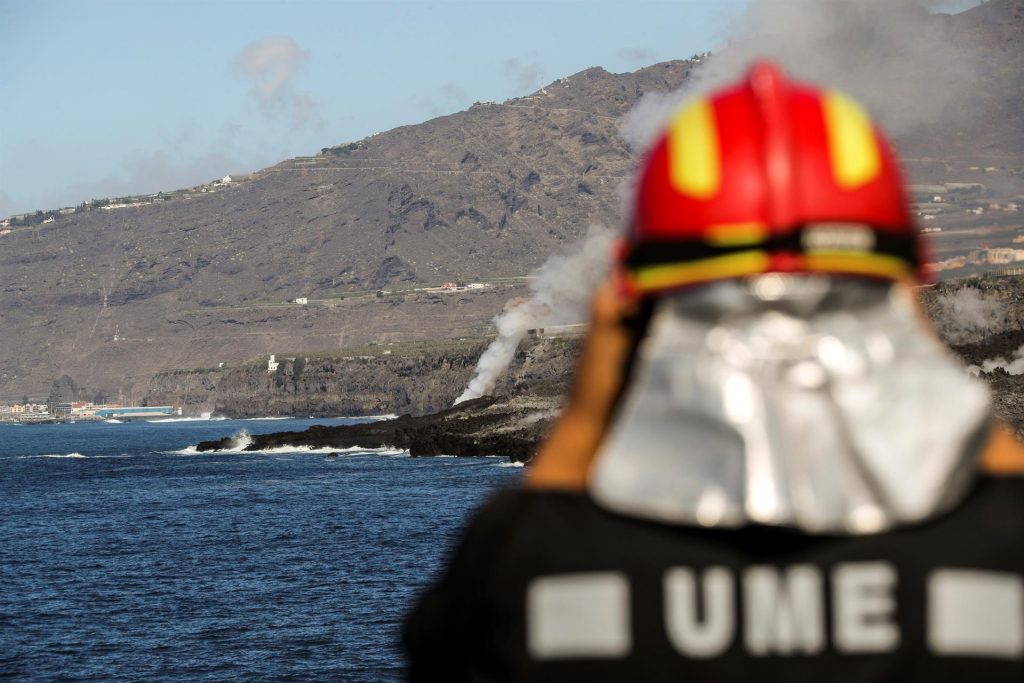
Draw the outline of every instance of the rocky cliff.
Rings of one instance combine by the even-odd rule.
[[[277,357],[278,369],[268,372],[267,357],[235,367],[161,372],[149,383],[145,401],[152,405],[183,405],[185,414],[196,415],[207,412],[238,418],[281,415],[349,416],[382,414],[417,415],[431,413],[450,407],[473,375],[478,358],[486,346],[486,339],[459,343],[433,344],[400,344],[366,347],[355,355],[302,355]],[[495,390],[498,395],[548,397],[561,397],[568,383],[579,346],[579,338],[532,338],[525,341]]]
[[[234,365],[259,355],[331,352],[339,354],[368,343],[480,337],[490,333],[489,321],[510,298],[524,294],[523,278],[553,253],[569,248],[594,223],[613,225],[619,221],[618,186],[634,167],[635,155],[616,133],[622,116],[647,92],[673,90],[686,80],[692,64],[676,61],[621,75],[594,68],[558,81],[528,97],[486,105],[325,150],[318,156],[289,160],[227,185],[140,199],[139,205],[83,211],[0,236],[0,397],[41,393],[61,374],[116,395],[118,389],[142,390],[155,373],[178,368]],[[489,287],[454,293],[428,289],[455,281],[483,281]],[[285,303],[301,296],[310,300],[305,306]]]

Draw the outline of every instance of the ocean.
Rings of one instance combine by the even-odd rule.
[[[403,678],[398,633],[402,618],[423,586],[435,577],[470,511],[497,487],[514,484],[521,470],[501,458],[411,458],[399,451],[349,451],[337,456],[315,451],[195,453],[194,443],[230,435],[304,429],[312,424],[345,424],[358,420],[342,418],[331,420],[241,420],[0,426],[0,679],[82,681],[391,681]]]

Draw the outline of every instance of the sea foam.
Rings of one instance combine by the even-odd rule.
[[[233,438],[232,446],[226,449],[202,452],[198,451],[194,444],[180,450],[164,451],[165,454],[184,455],[222,455],[228,453],[240,453],[256,455],[281,454],[346,455],[355,455],[368,454],[398,457],[409,457],[408,450],[387,446],[376,448],[367,448],[356,446],[345,448],[317,447],[301,445],[295,446],[283,446],[254,450],[245,450],[252,442],[252,436],[243,430]]]

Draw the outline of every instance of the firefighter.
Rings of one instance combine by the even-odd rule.
[[[403,632],[412,681],[613,681],[763,680],[902,681],[1024,681],[1024,453],[1011,434],[993,420],[988,393],[944,350],[916,303],[911,286],[920,281],[923,245],[911,220],[897,163],[885,138],[860,106],[842,93],[793,82],[771,63],[759,63],[738,83],[685,105],[674,115],[641,169],[631,225],[620,247],[614,275],[594,296],[590,325],[566,409],[517,489],[498,493],[476,513],[440,580],[424,593]]]

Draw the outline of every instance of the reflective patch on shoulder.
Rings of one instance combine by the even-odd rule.
[[[1024,654],[1024,579],[1018,575],[1001,572],[944,569],[935,571],[929,576],[927,592],[927,636],[930,649],[938,655],[1004,658],[1021,658]]]
[[[630,627],[630,599],[629,584],[625,575],[619,572],[592,572],[539,577],[530,582],[527,591],[527,648],[531,657],[538,660],[576,658],[617,658],[625,656],[631,651],[632,643]]]

